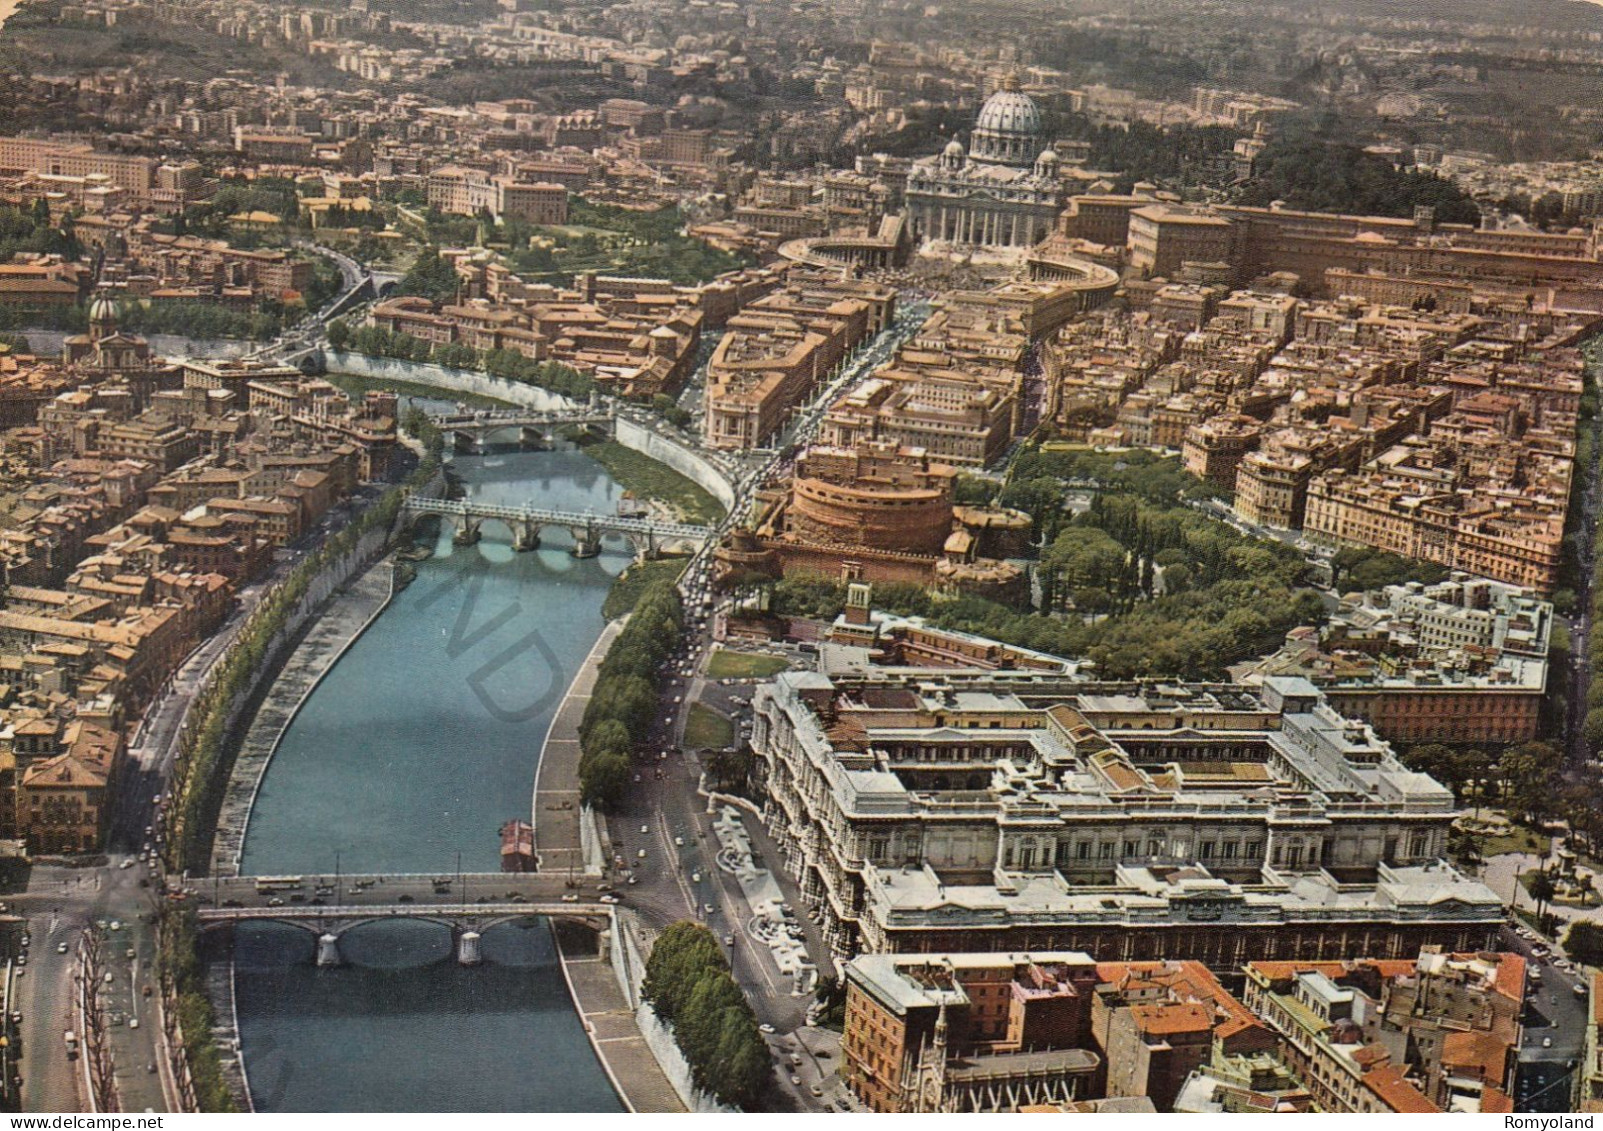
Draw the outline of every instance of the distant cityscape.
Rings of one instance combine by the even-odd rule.
[[[1599,374],[1603,298],[1603,10],[1563,0],[1290,6],[1233,0],[707,3],[594,6],[558,0],[0,0],[0,1109],[22,1112],[437,1111],[1584,1114],[1603,1106],[1603,866]]]

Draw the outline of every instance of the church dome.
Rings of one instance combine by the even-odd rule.
[[[960,157],[964,156],[965,152],[963,145],[959,140],[953,139],[946,146],[944,152],[946,157]]]
[[[115,302],[107,296],[102,294],[94,299],[89,308],[88,315],[90,323],[116,323],[118,312]]]
[[[1000,133],[1037,135],[1043,130],[1039,107],[1029,95],[1015,89],[1002,89],[993,94],[983,106],[976,122],[976,129]]]
[[[974,161],[1029,168],[1042,148],[1043,120],[1038,106],[1029,95],[1019,90],[1015,79],[1010,76],[999,89],[986,101],[979,114],[970,142],[970,156]]]

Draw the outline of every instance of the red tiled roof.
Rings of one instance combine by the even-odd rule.
[[[1212,1011],[1197,1003],[1137,1005],[1130,1008],[1139,1029],[1145,1034],[1159,1036],[1172,1034],[1206,1032],[1211,1030],[1214,1017]]]
[[[1365,1073],[1363,1083],[1392,1111],[1400,1113],[1434,1113],[1441,1110],[1430,1101],[1410,1082],[1404,1077],[1401,1069],[1394,1065],[1387,1065]]]
[[[1443,1042],[1442,1058],[1443,1066],[1461,1071],[1471,1071],[1485,1082],[1503,1079],[1503,1071],[1510,1046],[1491,1032],[1471,1030],[1471,1031],[1447,1033]]]
[[[1494,985],[1497,992],[1514,1001],[1523,1001],[1526,970],[1525,960],[1521,955],[1510,953],[1499,954],[1499,965]]]
[[[1512,1098],[1500,1089],[1488,1083],[1483,1089],[1481,1105],[1481,1113],[1486,1114],[1505,1114],[1512,1113],[1514,1109]]]

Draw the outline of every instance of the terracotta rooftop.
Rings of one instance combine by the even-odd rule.
[[[1197,1003],[1170,1003],[1172,1004],[1140,1005],[1131,1007],[1131,1011],[1141,1032],[1149,1036],[1164,1036],[1173,1034],[1207,1032],[1211,1030],[1214,1017],[1212,1011]]]
[[[1387,1064],[1364,1075],[1363,1083],[1392,1110],[1399,1113],[1437,1113],[1440,1109],[1423,1095],[1403,1074],[1397,1066]]]

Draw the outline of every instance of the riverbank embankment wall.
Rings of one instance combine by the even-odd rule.
[[[579,407],[574,400],[535,386],[506,380],[475,371],[455,369],[434,364],[373,357],[347,351],[330,351],[326,356],[329,370],[379,381],[387,380],[427,386],[443,391],[489,397],[538,411],[552,411]],[[667,466],[708,491],[727,511],[735,507],[736,489],[727,476],[705,456],[680,440],[621,414],[615,420],[615,436],[619,444]]]

